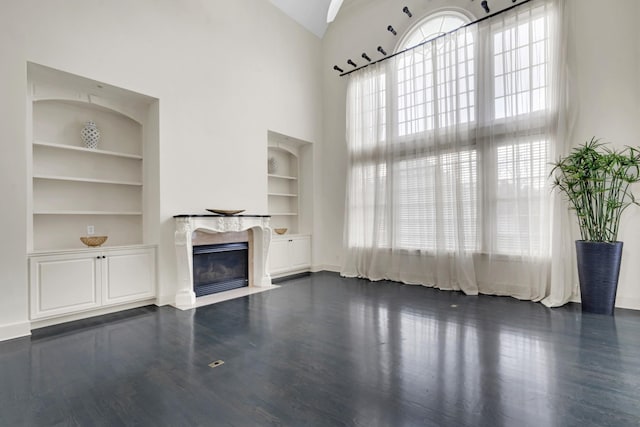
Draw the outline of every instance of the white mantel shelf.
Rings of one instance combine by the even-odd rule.
[[[180,309],[190,309],[196,307],[196,298],[193,283],[193,245],[192,238],[195,231],[211,233],[239,232],[251,230],[253,235],[253,261],[253,280],[249,283],[249,287],[264,287],[271,286],[271,277],[268,271],[268,257],[272,234],[269,215],[235,215],[231,216],[213,215],[174,215],[175,225],[175,243],[177,259],[178,289],[175,299],[175,306]]]

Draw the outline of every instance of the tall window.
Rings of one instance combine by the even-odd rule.
[[[531,209],[531,206],[541,206],[542,198],[549,198],[547,183],[547,170],[549,143],[545,113],[549,107],[547,100],[549,67],[547,19],[540,8],[537,14],[532,14],[521,20],[515,19],[493,31],[490,55],[492,59],[493,103],[493,114],[490,123],[503,126],[504,130],[497,133],[496,138],[499,142],[493,154],[495,158],[495,175],[491,177],[498,184],[492,198],[496,236],[492,251],[505,254],[538,253],[544,249],[543,230],[532,225],[541,224],[540,211]]]
[[[545,214],[549,195],[546,185],[550,138],[548,123],[553,111],[549,94],[549,10],[543,5],[511,14],[480,27],[476,24],[450,32],[467,24],[469,19],[455,11],[431,15],[406,35],[398,49],[414,48],[361,73],[351,81],[348,96],[349,112],[348,122],[350,165],[346,240],[349,247],[404,249],[431,252],[470,252],[535,257],[548,256]]]

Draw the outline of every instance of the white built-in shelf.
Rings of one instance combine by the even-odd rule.
[[[130,154],[118,152],[96,149],[91,149],[83,147],[52,143],[41,141],[34,141],[34,146],[48,147],[57,149],[74,151],[109,156],[125,158],[131,159],[142,160],[143,157],[140,155]]]
[[[268,196],[286,197],[298,197],[298,195],[297,194],[283,193],[268,193]]]
[[[136,212],[114,211],[90,211],[62,210],[38,210],[33,212],[35,216],[36,215],[103,215],[126,216],[138,216],[142,215],[142,212]]]
[[[296,180],[299,178],[292,176],[280,175],[272,174],[268,174],[268,177],[271,178],[283,179],[290,180]]]
[[[93,227],[97,234],[109,235],[108,245],[117,246],[137,245],[154,240],[157,227],[150,225],[149,221],[157,221],[151,208],[157,199],[157,179],[149,180],[157,171],[157,160],[146,156],[148,148],[157,144],[156,131],[146,132],[157,127],[157,119],[151,114],[155,99],[106,84],[37,65],[27,63],[28,92],[27,97],[26,149],[28,178],[27,185],[27,250],[49,252],[63,249],[76,250],[80,244],[76,236],[85,235],[89,226]],[[95,122],[102,137],[97,148],[86,148],[81,135],[83,128],[88,121]],[[282,175],[296,175],[281,169]],[[283,208],[282,212],[296,210]]]
[[[286,228],[291,232],[297,232],[299,227],[298,222],[299,200],[299,179],[298,148],[293,146],[286,146],[280,147],[277,141],[270,141],[270,146],[268,146],[268,152],[269,166],[276,167],[267,174],[268,178],[268,188],[267,192],[268,200],[268,211],[273,218],[272,225],[273,228]],[[274,165],[270,164],[273,159]]]
[[[50,180],[68,181],[77,182],[81,182],[101,184],[121,185],[130,186],[142,186],[143,182],[123,181],[110,180],[87,178],[74,177],[51,175],[34,175],[33,179]]]
[[[298,273],[309,270],[311,263],[311,236],[305,233],[312,229],[311,219],[312,205],[312,158],[313,152],[311,143],[268,130],[267,137],[267,197],[268,211],[272,218],[271,227],[274,231],[269,257],[269,270],[272,277],[280,277],[284,275]],[[282,236],[274,232],[278,228],[288,230]]]

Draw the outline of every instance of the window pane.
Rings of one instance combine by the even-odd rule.
[[[534,88],[538,88],[542,87],[546,85],[546,78],[545,74],[546,70],[543,64],[539,66],[537,66],[533,67],[532,72],[532,87]]]
[[[533,64],[536,65],[545,63],[547,61],[546,56],[546,48],[544,40],[539,42],[536,42],[533,46]]]
[[[529,69],[525,69],[520,71],[516,73],[517,83],[516,82],[517,91],[520,92],[525,91],[529,91],[530,89],[530,82],[531,78],[530,76]]]
[[[500,53],[494,57],[494,114],[496,119],[503,119],[537,111],[543,108],[546,102],[546,69],[548,64],[544,18],[537,18],[529,22],[519,23],[517,27],[504,29],[493,35],[493,50]]]
[[[523,47],[522,47],[517,50],[516,67],[517,69],[521,69],[529,67],[529,62],[530,50],[528,45]]]
[[[542,89],[537,89],[532,92],[532,111],[538,111],[542,110],[546,108],[546,92],[544,88]]]
[[[527,23],[528,24],[523,24],[518,27],[517,38],[517,45],[518,47],[527,46],[529,43],[529,29],[530,25]]]
[[[496,33],[498,34],[494,34],[494,50],[495,54],[500,54],[503,50],[502,41],[503,33]]]
[[[540,41],[546,38],[545,29],[545,22],[544,18],[539,18],[535,20],[534,20],[532,24],[533,32],[533,41],[535,42]]]
[[[505,98],[501,97],[495,99],[495,118],[497,119],[501,119],[506,117]]]
[[[494,65],[494,74],[497,75],[502,75],[504,72],[503,64],[504,60],[504,55],[500,54],[495,56]]]
[[[504,76],[500,76],[495,78],[495,83],[494,81],[495,89],[495,96],[498,97],[502,97],[505,95],[504,80]]]

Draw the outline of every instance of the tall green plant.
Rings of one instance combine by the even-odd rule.
[[[576,148],[567,156],[554,163],[551,175],[554,180],[553,187],[567,196],[570,206],[577,214],[582,240],[608,242],[616,242],[622,213],[632,204],[638,205],[629,185],[640,181],[640,149],[629,147],[619,151],[609,149],[593,137],[591,140]]]

